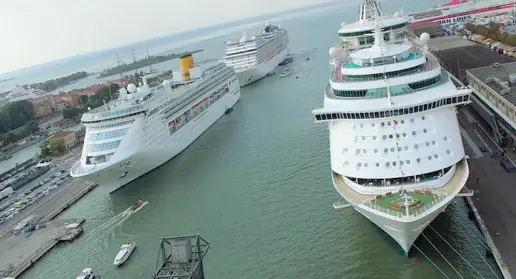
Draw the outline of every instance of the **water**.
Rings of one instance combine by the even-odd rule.
[[[426,260],[415,263],[403,256],[397,244],[378,228],[352,209],[333,210],[332,203],[339,199],[331,183],[327,126],[314,124],[310,111],[323,100],[322,93],[328,79],[328,47],[338,41],[336,30],[343,19],[352,21],[358,9],[343,6],[339,9],[296,17],[280,22],[289,30],[294,61],[292,66],[293,74],[286,78],[270,77],[242,89],[242,98],[231,114],[224,116],[185,151],[161,167],[112,194],[101,186],[65,212],[60,218],[86,217],[85,235],[71,244],[59,246],[33,266],[22,278],[74,278],[84,267],[91,267],[103,278],[150,278],[156,262],[160,237],[199,233],[212,244],[205,263],[207,278],[441,278],[440,273]],[[473,250],[482,248],[478,243],[468,246],[462,224],[468,225],[463,202],[459,200],[432,224],[453,245],[459,246],[483,273],[490,272]],[[223,41],[240,34],[235,33],[195,43],[195,47],[207,48],[203,56],[221,57],[223,51]],[[114,268],[113,260],[120,247],[127,240],[137,241],[137,248],[126,264],[120,268]],[[119,214],[140,198],[150,203],[134,215],[125,218]],[[416,244],[444,268],[446,263],[439,259],[428,243],[420,239]],[[480,278],[456,257],[449,256],[466,278]],[[442,248],[446,245],[430,230],[426,234]],[[384,3],[400,8],[400,0]],[[419,2],[411,1],[414,5],[418,9],[423,8]],[[445,268],[448,275],[453,275],[451,268]]]

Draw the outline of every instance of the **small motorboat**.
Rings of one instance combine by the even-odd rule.
[[[114,263],[114,265],[118,267],[119,266],[126,262],[129,257],[135,248],[137,243],[129,241],[122,245],[120,250],[115,258]]]
[[[95,276],[91,268],[84,268],[81,273],[75,278],[77,279],[100,279],[100,277],[99,276]]]
[[[132,205],[128,208],[125,210],[125,214],[128,215],[132,214],[140,210],[147,204],[148,204],[148,201],[144,201],[140,200],[138,202]]]
[[[140,200],[139,201],[130,207],[130,209],[134,211],[143,206],[143,202],[144,201]]]
[[[292,75],[292,70],[289,68],[285,68],[281,74],[280,73],[280,77],[285,77],[290,75],[291,73]]]

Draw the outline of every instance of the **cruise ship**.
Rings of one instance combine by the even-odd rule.
[[[121,89],[118,99],[84,113],[81,120],[86,128],[84,144],[80,161],[76,162],[71,169],[71,176],[84,178],[100,184],[118,188],[134,180],[171,159],[187,147],[225,113],[230,111],[240,98],[240,86],[234,70],[222,61],[205,67],[195,65],[191,54],[185,54],[180,59],[180,71],[173,72],[173,80],[166,80],[159,86],[149,88],[145,77],[141,78],[143,82],[138,88],[133,83]]]
[[[470,20],[477,17],[495,16],[514,13],[516,10],[516,0],[483,0],[479,1],[457,0],[450,0],[449,2],[427,11],[415,13],[409,15],[411,22],[427,22],[450,23]]]
[[[268,75],[273,73],[277,66],[287,58],[289,38],[286,29],[267,23],[262,33],[249,37],[245,31],[238,42],[228,41],[226,45],[226,53],[225,60],[227,65],[233,67],[237,74],[241,87],[245,86],[259,80]]]
[[[396,13],[392,16],[383,16],[376,0],[364,0],[360,8],[360,21],[348,24],[343,23],[339,32],[342,42],[329,50],[331,61],[331,76],[324,92],[324,107],[312,110],[316,123],[327,123],[329,131],[331,174],[333,186],[346,202],[333,205],[337,208],[352,207],[379,227],[394,239],[407,255],[413,243],[422,232],[449,204],[463,188],[469,175],[469,171],[456,115],[456,106],[470,103],[471,90],[454,85],[448,72],[441,68],[437,60],[428,50],[429,35],[425,33],[418,39],[407,29],[409,18]]]

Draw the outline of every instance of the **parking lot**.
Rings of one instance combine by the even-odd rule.
[[[23,186],[4,200],[0,201],[0,230],[4,230],[13,225],[22,219],[27,216],[27,212],[32,212],[31,208],[35,208],[46,202],[69,185],[76,180],[69,176],[69,170],[71,166],[78,158],[80,149],[75,149],[64,157],[56,159],[51,162],[51,167],[48,172]]]

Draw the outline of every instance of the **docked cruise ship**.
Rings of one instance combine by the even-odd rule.
[[[249,38],[245,31],[238,42],[228,41],[226,45],[226,53],[225,60],[227,65],[234,68],[238,76],[240,84],[242,87],[252,83],[261,79],[269,74],[273,73],[277,66],[287,58],[289,37],[286,30],[275,25],[271,25],[267,23],[263,31]]]
[[[180,59],[180,71],[173,73],[173,81],[165,80],[162,85],[150,89],[144,76],[142,85],[137,88],[133,83],[121,89],[118,99],[84,114],[81,120],[86,127],[86,131],[81,158],[71,169],[71,176],[79,177],[116,188],[126,184],[166,162],[182,151],[222,116],[226,112],[230,111],[240,98],[240,86],[234,70],[221,61],[203,69],[195,65],[191,54],[185,54]]]
[[[324,107],[313,110],[315,121],[328,124],[331,164],[331,174],[334,187],[347,203],[335,205],[336,209],[351,206],[387,233],[408,253],[413,243],[426,227],[441,213],[463,188],[469,175],[468,166],[456,115],[456,106],[470,102],[470,90],[454,85],[448,72],[441,68],[437,60],[428,50],[429,35],[425,33],[418,39],[407,28],[409,19],[397,13],[392,16],[383,16],[376,0],[364,0],[361,5],[359,22],[342,25],[339,34],[343,42],[330,50],[332,73],[324,93]]]
[[[478,1],[470,0],[450,0],[450,1],[440,6],[427,11],[415,13],[409,15],[411,22],[427,22],[450,23],[470,20],[476,17],[496,16],[501,15],[514,13],[516,10],[516,0],[482,0]]]

